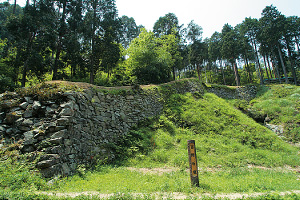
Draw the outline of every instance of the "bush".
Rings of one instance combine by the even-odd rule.
[[[13,91],[16,87],[11,78],[4,75],[0,75],[0,93],[3,93],[7,91]]]

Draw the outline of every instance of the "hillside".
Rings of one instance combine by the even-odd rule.
[[[42,178],[33,170],[34,165],[29,165],[16,160],[20,159],[25,160],[32,157],[25,155],[20,156],[12,145],[7,151],[1,150],[1,158],[0,169],[2,173],[2,178],[0,194],[6,195],[23,190],[36,191],[47,190],[61,192],[96,191],[102,193],[142,193],[167,192],[198,193],[207,192],[211,193],[256,192],[299,190],[299,148],[291,145],[267,128],[253,120],[241,111],[237,107],[244,111],[249,110],[265,113],[273,120],[281,118],[273,118],[270,112],[264,111],[268,107],[258,106],[271,99],[265,97],[274,95],[277,85],[270,88],[263,88],[256,99],[252,100],[249,105],[243,101],[232,100],[228,102],[211,93],[188,93],[184,94],[170,93],[169,87],[162,87],[158,89],[164,98],[165,105],[160,116],[152,117],[142,121],[130,130],[128,134],[114,144],[113,148],[116,154],[114,164],[109,164],[104,160],[98,163],[92,170],[83,165],[77,168],[78,175],[62,179],[53,179],[50,185],[45,182],[50,180]],[[189,183],[187,152],[187,140],[195,139],[196,144],[200,178],[200,188],[191,188]],[[285,97],[292,98],[299,95],[299,87],[293,87]],[[292,86],[279,86],[285,89]]]

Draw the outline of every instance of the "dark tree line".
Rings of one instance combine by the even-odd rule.
[[[263,11],[260,19],[245,18],[243,22],[235,27],[225,24],[221,32],[215,32],[211,37],[203,40],[201,27],[192,20],[187,26],[181,25],[175,14],[169,13],[157,20],[152,31],[145,30],[142,25],[137,25],[134,19],[126,16],[119,17],[117,8],[114,0],[36,0],[28,2],[23,9],[16,4],[11,5],[6,2],[0,4],[0,84],[9,89],[9,85],[18,85],[25,86],[27,82],[62,79],[87,82],[105,85],[124,85],[167,82],[175,79],[195,76],[204,81],[218,84],[235,85],[254,83],[264,84],[265,79],[270,80],[276,78],[280,81],[288,83],[290,76],[296,85],[299,74],[299,58],[300,20],[298,16],[287,17],[279,12],[275,6],[267,6]]]

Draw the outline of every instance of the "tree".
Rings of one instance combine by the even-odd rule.
[[[42,79],[42,75],[47,71],[47,63],[49,56],[49,51],[46,50],[53,43],[55,34],[53,32],[55,24],[55,20],[53,18],[54,14],[53,5],[50,1],[45,2],[41,1],[38,3],[34,2],[34,4],[26,6],[24,10],[24,14],[16,17],[11,18],[7,23],[7,28],[12,36],[11,42],[16,46],[17,50],[16,60],[16,64],[15,68],[19,67],[19,63],[23,65],[22,72],[22,79],[21,84],[24,88],[26,81],[26,77],[28,72],[33,73]]]
[[[298,28],[296,22],[297,24],[297,17],[285,17],[284,15],[284,29],[283,31],[284,43],[287,50],[289,60],[292,73],[294,80],[295,85],[297,85],[297,78],[295,70],[296,66],[295,61],[295,52],[296,42],[294,39],[297,34],[297,30]]]
[[[172,70],[173,78],[174,81],[176,78],[176,72],[175,72],[180,66],[183,59],[180,50],[180,38],[178,38],[178,35],[175,29],[174,28],[172,34],[160,36],[162,37],[158,39],[158,41],[160,46],[171,55],[171,63],[170,61],[169,66]]]
[[[224,85],[226,85],[226,80],[223,66],[222,65],[221,45],[221,34],[219,32],[215,32],[211,37],[209,40],[209,45],[208,43],[209,48],[208,49],[208,54],[209,58],[213,63],[214,61],[216,66],[216,62],[219,61],[220,63],[220,68],[222,73],[223,81]]]
[[[137,79],[137,83],[142,84],[148,84],[153,83],[157,84],[166,82],[170,81],[171,76],[170,75],[170,67],[169,67],[172,62],[172,56],[166,49],[161,46],[161,42],[159,38],[156,38],[153,32],[149,32],[145,29],[142,29],[141,33],[140,33],[139,37],[135,38],[130,45],[127,51],[129,57],[126,61],[128,68],[131,69],[132,73]]]
[[[226,24],[223,26],[222,33],[222,42],[221,53],[223,58],[228,60],[231,63],[234,70],[236,83],[237,86],[240,86],[240,79],[236,62],[236,59],[238,59],[240,51],[240,48],[238,39],[238,35],[237,33],[230,25]]]
[[[4,39],[3,40],[9,37],[10,37],[9,33],[5,25],[5,24],[10,17],[18,17],[18,16],[23,14],[23,12],[22,8],[18,5],[15,7],[9,4],[9,2],[2,2],[4,3],[0,3],[0,39]]]
[[[122,25],[121,32],[120,41],[124,48],[128,48],[132,40],[137,37],[140,33],[140,29],[144,27],[142,26],[137,26],[135,21],[133,17],[129,18],[129,17],[124,15],[120,18],[121,22],[121,27]]]
[[[259,59],[258,49],[258,45],[257,36],[260,30],[260,27],[258,19],[246,18],[240,26],[241,34],[245,36],[247,38],[254,50],[255,55],[255,59],[258,67],[260,82],[260,83],[262,86],[264,82],[263,77],[263,73]],[[248,48],[247,47],[247,43],[244,43],[244,47]]]
[[[163,35],[167,35],[172,34],[173,30],[174,32],[174,28],[176,33],[177,33],[181,32],[180,31],[181,26],[179,26],[179,22],[177,17],[176,15],[172,13],[169,13],[164,16],[165,17],[160,17],[158,21],[154,24],[153,31],[156,37],[159,37]]]
[[[201,71],[200,67],[204,62],[205,57],[206,59],[207,52],[208,50],[206,44],[205,45],[202,41],[201,43],[202,37],[202,27],[197,24],[194,23],[194,21],[191,21],[188,25],[186,32],[186,38],[191,42],[189,55],[189,59],[191,64],[196,67],[198,76],[198,79],[201,80]]]
[[[259,34],[260,40],[270,45],[274,55],[274,50],[276,50],[277,49],[279,57],[284,74],[285,78],[285,82],[288,83],[288,79],[287,70],[283,59],[282,50],[282,46],[281,42],[283,35],[282,31],[284,30],[283,25],[284,27],[284,17],[277,9],[277,8],[272,5],[271,6],[267,6],[263,11],[262,13],[262,17],[260,19],[261,29]]]
[[[99,55],[100,51],[96,51],[96,40],[99,40],[99,38],[104,37],[106,32],[109,30],[110,37],[105,37],[115,40],[117,37],[117,31],[119,23],[119,20],[117,16],[117,11],[115,3],[115,0],[91,0],[87,2],[87,12],[85,16],[84,22],[85,26],[84,36],[88,53],[89,64],[90,74],[90,83],[94,84],[94,79],[95,73],[99,68],[100,64],[100,60],[96,59]]]
[[[85,9],[84,10],[83,0],[78,0],[76,1],[71,1],[70,5],[68,8],[69,12],[68,10],[69,15],[67,19],[67,30],[65,34],[64,33],[64,38],[63,42],[65,54],[62,55],[62,60],[66,63],[71,65],[71,76],[72,78],[77,76],[77,74],[78,74],[78,78],[82,78],[85,77],[86,73],[85,68],[85,63],[83,57],[83,53],[82,36],[84,32],[83,14]],[[77,69],[79,67],[80,72],[81,73],[77,73]]]
[[[188,25],[187,30],[186,37],[189,42],[193,43],[197,41],[201,41],[202,39],[203,30],[202,27],[197,24],[192,20]]]
[[[208,55],[208,46],[206,43],[198,41],[195,41],[191,46],[190,52],[189,56],[190,62],[192,65],[196,66],[198,77],[199,80],[201,80],[201,71],[200,66],[204,64],[204,60],[207,59]]]

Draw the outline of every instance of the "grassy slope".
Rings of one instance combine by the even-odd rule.
[[[291,85],[273,85],[269,87],[264,87],[261,89],[261,93],[259,97],[252,101],[249,107],[250,109],[255,110],[264,114],[268,115],[271,121],[268,123],[279,125],[283,125],[285,129],[283,136],[285,136],[286,140],[293,142],[300,142],[300,87]]]
[[[121,148],[120,152],[127,152],[128,159],[119,167],[99,167],[97,172],[85,174],[84,178],[76,176],[66,180],[60,188],[61,191],[94,190],[106,193],[117,192],[155,192],[159,191],[170,192],[242,192],[279,191],[300,189],[299,178],[295,172],[283,169],[287,165],[293,167],[299,166],[300,162],[298,149],[286,143],[272,132],[251,119],[225,101],[212,94],[207,93],[200,99],[194,97],[190,94],[182,95],[172,95],[168,100],[164,115],[155,120],[146,123],[142,126],[131,132],[131,137],[135,136],[133,141],[125,143],[126,148]],[[188,166],[187,157],[187,142],[190,138],[196,140],[198,162],[200,169],[200,188],[191,189],[187,170]],[[149,168],[162,167],[176,167],[180,170],[162,175],[128,171],[128,166]],[[272,169],[247,168],[249,166],[272,167]]]
[[[299,177],[297,173],[290,170],[286,170],[286,166],[295,167],[300,165],[299,150],[285,142],[272,132],[251,119],[225,101],[212,94],[206,93],[203,97],[195,96],[191,94],[181,95],[176,94],[169,97],[163,115],[156,119],[146,121],[130,133],[124,141],[117,144],[117,150],[124,160],[116,166],[106,165],[100,165],[92,172],[81,169],[81,174],[55,182],[52,186],[48,186],[45,182],[37,176],[33,178],[29,176],[28,171],[24,172],[16,165],[14,173],[5,173],[9,175],[2,175],[3,180],[10,181],[10,186],[0,181],[0,188],[7,190],[21,187],[25,190],[47,189],[67,192],[98,191],[104,193],[127,192],[141,192],[145,193],[158,192],[209,192],[214,193],[224,192],[228,193],[235,192],[248,192],[300,190]],[[200,188],[191,188],[189,180],[187,154],[187,142],[190,138],[196,140],[197,154],[200,171]],[[137,171],[131,171],[127,167],[144,168],[169,168],[174,167],[178,169],[162,175],[158,174],[147,174]],[[0,170],[7,170],[9,163],[0,162]],[[23,174],[27,175],[21,181],[13,182],[14,176],[19,177]],[[262,95],[257,101],[252,101],[253,105],[263,102]],[[259,168],[247,168],[250,166],[271,167],[267,170]]]

